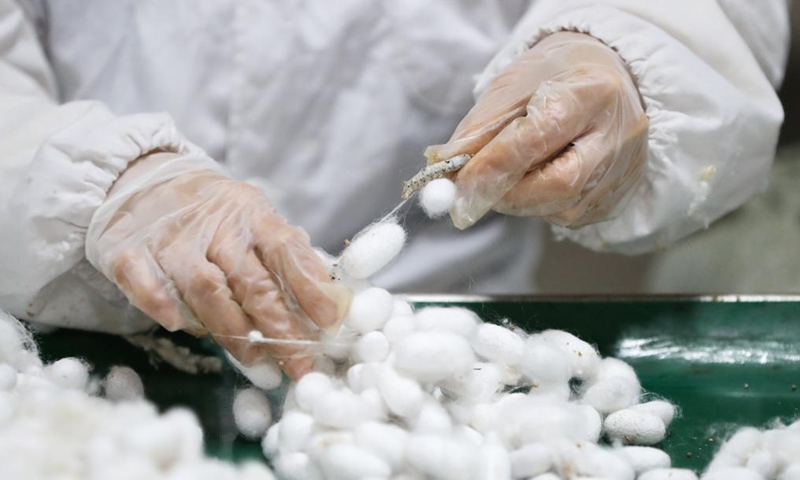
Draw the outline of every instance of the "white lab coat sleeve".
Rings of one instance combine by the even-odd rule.
[[[116,322],[120,319],[72,318],[98,315],[91,305],[93,294],[78,290],[74,281],[65,281],[64,276],[85,279],[84,285],[99,284],[96,274],[84,260],[85,236],[94,212],[105,199],[107,192],[129,163],[149,152],[159,150],[198,155],[197,149],[180,137],[170,117],[161,113],[116,117],[103,104],[95,101],[58,102],[54,78],[31,21],[13,0],[0,0],[0,147],[0,307],[19,317],[53,324],[93,326],[103,330],[103,321]],[[73,271],[80,263],[83,273]],[[100,309],[107,313],[114,309]]]
[[[787,0],[722,0],[718,2],[689,0],[607,0],[603,2],[583,0],[542,0],[535,2],[513,32],[510,40],[478,78],[475,94],[479,94],[502,69],[546,35],[560,31],[575,31],[592,35],[616,50],[627,65],[641,93],[649,121],[648,166],[645,178],[616,218],[574,230],[554,227],[555,233],[592,249],[633,254],[662,248],[708,225],[766,188],[784,112],[774,90],[782,79],[788,49],[789,29]]]

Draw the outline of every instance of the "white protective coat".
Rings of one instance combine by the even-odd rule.
[[[115,180],[133,160],[157,149],[179,153],[200,161],[207,155],[225,165],[232,176],[261,185],[279,212],[308,231],[315,244],[330,251],[398,203],[401,182],[423,166],[423,147],[445,141],[473,102],[473,78],[477,75],[476,93],[524,50],[548,33],[573,29],[593,35],[617,50],[636,78],[650,122],[648,170],[645,180],[616,220],[559,233],[593,249],[636,253],[665,246],[730,212],[765,187],[783,115],[774,88],[781,83],[788,44],[788,16],[786,0],[653,1],[627,0],[402,1],[288,2],[273,0],[199,1],[0,0],[0,226],[0,306],[18,316],[46,323],[127,333],[150,325],[84,258],[85,237],[95,212]],[[375,282],[395,291],[529,292],[535,290],[531,273],[540,255],[544,224],[534,219],[493,216],[463,235],[444,220],[413,219],[407,250]]]

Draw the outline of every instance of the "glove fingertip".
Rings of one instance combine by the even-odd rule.
[[[338,329],[342,322],[348,311],[354,294],[351,289],[344,286],[330,283],[318,283],[318,288],[330,301],[330,306],[324,308],[314,320],[320,328],[333,331]]]

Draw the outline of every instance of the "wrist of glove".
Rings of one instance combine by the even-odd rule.
[[[183,329],[197,335],[209,333],[239,361],[247,366],[268,357],[277,358],[290,376],[297,377],[311,369],[313,362],[295,340],[313,339],[320,329],[336,328],[346,312],[352,293],[344,287],[331,283],[326,267],[312,248],[307,233],[290,225],[276,213],[267,198],[255,187],[228,178],[216,162],[207,157],[159,153],[140,159],[123,174],[112,188],[107,199],[94,215],[87,235],[86,258],[125,294],[131,303],[169,330]],[[251,344],[245,339],[251,330],[258,330],[267,338],[286,342],[274,344]]]
[[[460,124],[447,144],[429,147],[426,153],[430,164],[461,154],[473,155],[472,160],[453,178],[459,192],[450,213],[454,224],[460,228],[468,228],[491,210],[510,215],[543,217],[554,224],[575,228],[609,219],[619,212],[640,182],[646,167],[648,122],[638,90],[622,59],[603,43],[585,34],[562,32],[546,37],[514,61],[492,81]]]

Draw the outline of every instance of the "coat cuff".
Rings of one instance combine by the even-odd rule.
[[[505,67],[547,35],[562,31],[571,31],[591,35],[615,50],[626,64],[641,94],[649,122],[647,172],[641,184],[615,218],[575,230],[559,227],[553,228],[557,236],[569,238],[591,249],[634,254],[662,248],[702,228],[739,206],[766,187],[783,115],[777,96],[766,81],[745,90],[713,68],[686,46],[654,24],[627,12],[608,6],[591,6],[568,11],[537,25],[520,24],[511,41],[495,58],[479,78],[475,89],[478,95]]]

